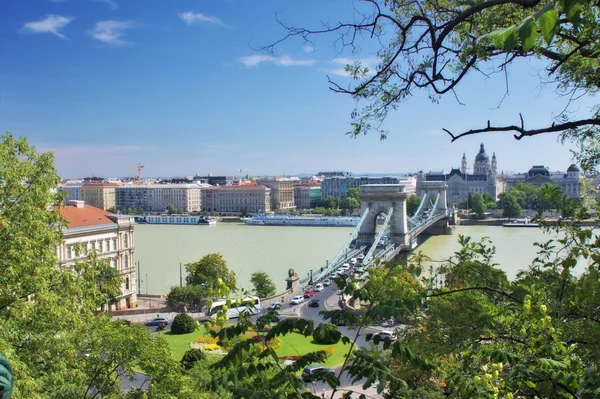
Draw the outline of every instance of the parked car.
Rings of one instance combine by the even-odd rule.
[[[314,290],[312,289],[308,289],[304,291],[304,298],[312,298],[310,297],[314,296]]]
[[[356,265],[357,263],[357,258],[351,258],[350,263],[352,265]]]
[[[333,272],[330,274],[330,278],[334,279],[339,277],[337,272]]]
[[[332,282],[331,281],[330,279],[325,279],[323,282],[323,286],[328,287],[326,286],[330,286]]]
[[[393,331],[385,330],[383,331],[381,331],[375,334],[375,336],[379,336],[381,340],[387,340],[396,341],[397,339]]]
[[[169,323],[168,319],[167,319],[164,317],[156,317],[156,318],[149,320],[148,319],[145,323],[146,326],[158,326],[162,324],[168,325]]]
[[[298,295],[293,297],[290,303],[293,305],[296,305],[301,303],[304,302],[304,297],[300,295]]]
[[[320,292],[324,290],[324,285],[320,283],[318,284],[316,284],[314,290],[316,292]]]
[[[329,374],[333,376],[335,374],[334,370],[328,368],[324,366],[310,366],[303,369],[301,377],[304,381],[308,382],[316,380],[320,380],[325,375]]]
[[[365,256],[364,254],[361,254],[357,256],[357,260],[363,261],[361,260],[363,260]]]
[[[311,307],[317,307],[321,306],[319,304],[319,300],[317,299],[311,299],[311,301],[309,301],[308,306]]]

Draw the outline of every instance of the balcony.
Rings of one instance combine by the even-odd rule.
[[[118,272],[121,274],[127,274],[135,272],[136,268],[134,267],[127,267],[129,268],[118,269]]]

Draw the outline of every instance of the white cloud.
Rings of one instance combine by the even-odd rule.
[[[303,46],[303,51],[307,53],[313,53],[317,50],[316,49],[313,45],[306,44],[308,45]]]
[[[327,69],[327,72],[334,75],[345,77],[349,77],[351,76],[345,69],[346,65],[353,65],[355,61],[359,61],[361,63],[361,67],[367,67],[369,71],[368,70],[367,76],[372,76],[376,73],[376,68],[380,60],[374,57],[353,59],[341,57],[333,60],[330,63],[334,65],[334,68]]]
[[[248,67],[254,67],[262,63],[272,63],[278,66],[312,66],[317,62],[314,60],[297,60],[287,55],[277,57],[262,55],[256,55],[245,56],[239,58],[239,61]]]
[[[213,16],[209,16],[202,13],[195,13],[191,11],[186,11],[188,12],[183,12],[178,14],[179,18],[185,22],[188,26],[194,23],[199,22],[206,22],[214,24],[226,26],[219,18]]]
[[[94,38],[103,42],[116,45],[129,44],[121,38],[123,34],[123,30],[130,29],[134,27],[133,21],[125,21],[107,20],[97,22],[94,29],[90,33]]]
[[[38,21],[33,21],[25,23],[22,28],[22,31],[34,33],[49,33],[53,34],[58,37],[64,39],[68,38],[59,31],[71,22],[75,18],[56,15],[51,14]]]
[[[118,6],[115,0],[94,0],[92,1],[97,1],[107,3],[110,8],[111,11],[117,10]]]

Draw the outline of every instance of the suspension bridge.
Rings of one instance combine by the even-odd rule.
[[[409,195],[415,193],[414,187],[408,184],[378,185],[365,185],[360,187],[361,216],[358,224],[335,257],[311,276],[301,279],[300,283],[304,285],[312,278],[313,281],[320,281],[352,259],[364,255],[362,262],[356,266],[356,271],[363,272],[373,265],[376,259],[388,260],[401,251],[411,251],[416,246],[417,238],[420,234],[436,235],[449,233],[448,225],[449,215],[446,203],[446,186],[444,182],[419,182],[419,189],[421,196],[421,201],[417,210],[412,216],[408,216],[406,210],[406,200]]]

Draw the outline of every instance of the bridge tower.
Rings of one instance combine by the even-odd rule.
[[[368,213],[360,228],[358,235],[358,244],[370,246],[374,241],[377,223],[377,217],[382,214],[387,214],[391,208],[394,208],[390,222],[390,239],[398,246],[405,246],[410,242],[407,236],[408,228],[408,220],[406,212],[406,199],[409,195],[414,193],[413,187],[407,185],[395,184],[383,184],[379,185],[366,185],[360,186],[361,215],[368,211]]]

